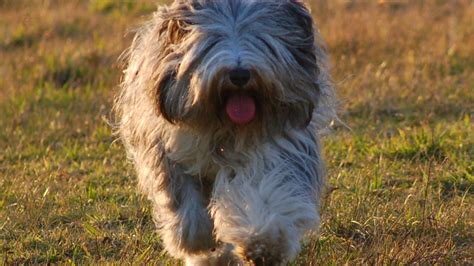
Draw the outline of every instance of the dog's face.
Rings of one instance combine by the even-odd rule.
[[[324,51],[315,41],[315,32],[312,18],[306,7],[298,0],[180,0],[168,7],[160,9],[155,15],[156,24],[149,28],[152,33],[144,42],[153,47],[154,54],[147,55],[154,72],[150,74],[150,96],[154,98],[158,113],[172,123],[180,124],[204,131],[214,128],[225,129],[229,132],[251,132],[263,136],[276,134],[286,127],[305,127],[310,122],[321,93],[320,83],[318,77],[320,70],[319,57],[324,55]]]

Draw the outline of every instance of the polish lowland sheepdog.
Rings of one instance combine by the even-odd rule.
[[[125,54],[127,63],[120,92],[116,99],[115,106],[117,130],[136,169],[140,187],[152,203],[154,219],[166,250],[173,256],[184,260],[189,265],[281,265],[294,259],[300,250],[300,240],[308,231],[318,229],[320,196],[324,181],[324,171],[319,134],[335,117],[335,98],[326,63],[326,54],[310,14],[305,4],[297,0],[178,0],[169,6],[160,7],[151,20],[139,29],[130,48]]]

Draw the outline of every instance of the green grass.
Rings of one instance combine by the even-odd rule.
[[[329,187],[324,199],[320,237],[309,237],[294,265],[348,264],[401,264],[412,263],[469,264],[474,262],[474,87],[474,5],[469,1],[448,2],[434,1],[406,4],[331,4],[326,1],[312,1],[311,5],[332,58],[334,78],[341,101],[341,117],[352,129],[338,127],[324,138]],[[68,264],[133,263],[172,265],[176,263],[163,252],[160,239],[155,233],[148,202],[138,194],[132,165],[127,160],[121,144],[114,141],[108,121],[113,97],[121,72],[117,58],[131,41],[132,35],[125,32],[143,21],[155,5],[150,1],[45,1],[40,4],[24,1],[0,0],[0,155],[0,264],[64,263]]]

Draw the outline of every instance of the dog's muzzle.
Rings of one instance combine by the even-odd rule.
[[[248,84],[251,78],[251,73],[249,70],[239,67],[229,71],[228,76],[230,81],[234,86],[240,89],[232,92],[226,97],[225,102],[225,109],[228,116],[230,120],[234,123],[238,125],[243,125],[251,122],[256,116],[256,103],[255,98],[251,95],[245,92],[245,90],[241,90],[244,86]]]

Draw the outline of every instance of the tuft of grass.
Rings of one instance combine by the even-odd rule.
[[[321,231],[304,240],[302,253],[292,265],[349,264],[471,264],[474,259],[474,136],[474,60],[473,4],[469,1],[388,2],[309,1],[334,65],[332,71],[344,112],[340,116],[352,129],[337,128],[323,140],[328,172],[328,185],[323,202]],[[0,1],[0,172],[0,264],[143,264],[176,265],[176,261],[165,254],[150,214],[150,205],[137,191],[133,168],[127,161],[124,150],[115,139],[107,122],[115,89],[120,81],[120,70],[116,59],[130,43],[132,36],[125,33],[143,21],[156,5],[149,1],[72,0],[68,1]]]
[[[12,49],[16,47],[28,47],[32,45],[37,37],[33,32],[28,32],[25,26],[23,25],[19,25],[11,32],[9,37],[4,40],[2,45],[3,49]]]

